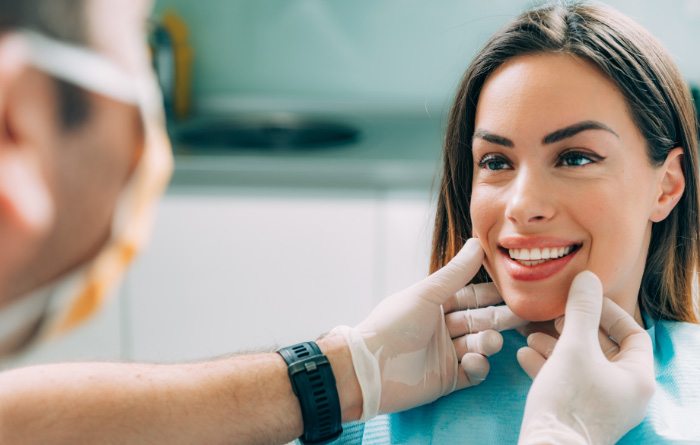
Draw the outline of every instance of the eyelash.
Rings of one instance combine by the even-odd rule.
[[[557,166],[570,167],[584,167],[587,165],[599,162],[606,159],[600,156],[580,151],[572,150],[560,154],[557,161]],[[507,158],[501,155],[495,154],[486,154],[478,163],[479,168],[494,171],[499,171],[503,168],[486,168],[491,164],[495,163],[504,164],[509,164]],[[562,163],[573,159],[584,159],[589,162],[583,164],[565,165]]]
[[[486,168],[487,164],[488,165],[496,162],[504,164],[508,162],[506,160],[503,156],[491,154],[487,154],[480,160],[478,164],[479,168],[488,170],[493,171],[500,170],[502,169],[490,168]]]

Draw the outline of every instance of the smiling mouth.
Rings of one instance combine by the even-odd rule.
[[[509,249],[499,246],[499,249],[512,260],[524,266],[531,267],[563,258],[576,252],[581,246],[581,244],[572,244],[572,245],[556,247],[535,248]]]

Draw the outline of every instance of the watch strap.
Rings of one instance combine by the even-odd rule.
[[[315,342],[305,342],[282,348],[277,351],[288,365],[288,374],[291,382],[292,388],[300,403],[304,427],[304,433],[299,439],[306,444],[325,444],[335,439],[342,433],[341,414],[339,399],[334,375],[329,361]]]

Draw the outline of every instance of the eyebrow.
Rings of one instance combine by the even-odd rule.
[[[609,132],[619,138],[618,134],[608,126],[600,122],[591,120],[587,120],[573,124],[555,131],[545,136],[542,140],[542,144],[551,144],[572,137],[581,132],[589,130],[601,130]],[[505,137],[494,134],[482,129],[478,129],[474,132],[473,139],[479,138],[491,143],[511,148],[514,147],[513,141]]]

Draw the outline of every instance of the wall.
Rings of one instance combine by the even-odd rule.
[[[393,105],[397,107],[444,110],[469,60],[490,35],[531,2],[521,1],[494,0],[487,2],[472,0],[444,0],[433,2],[409,0],[157,0],[156,15],[169,7],[178,11],[191,26],[193,45],[196,51],[194,91],[200,104],[232,100],[240,105],[248,97],[266,97]],[[631,0],[614,0],[608,2],[643,24],[668,47],[688,79],[700,84],[700,57],[693,42],[700,42],[700,0],[639,1]]]

